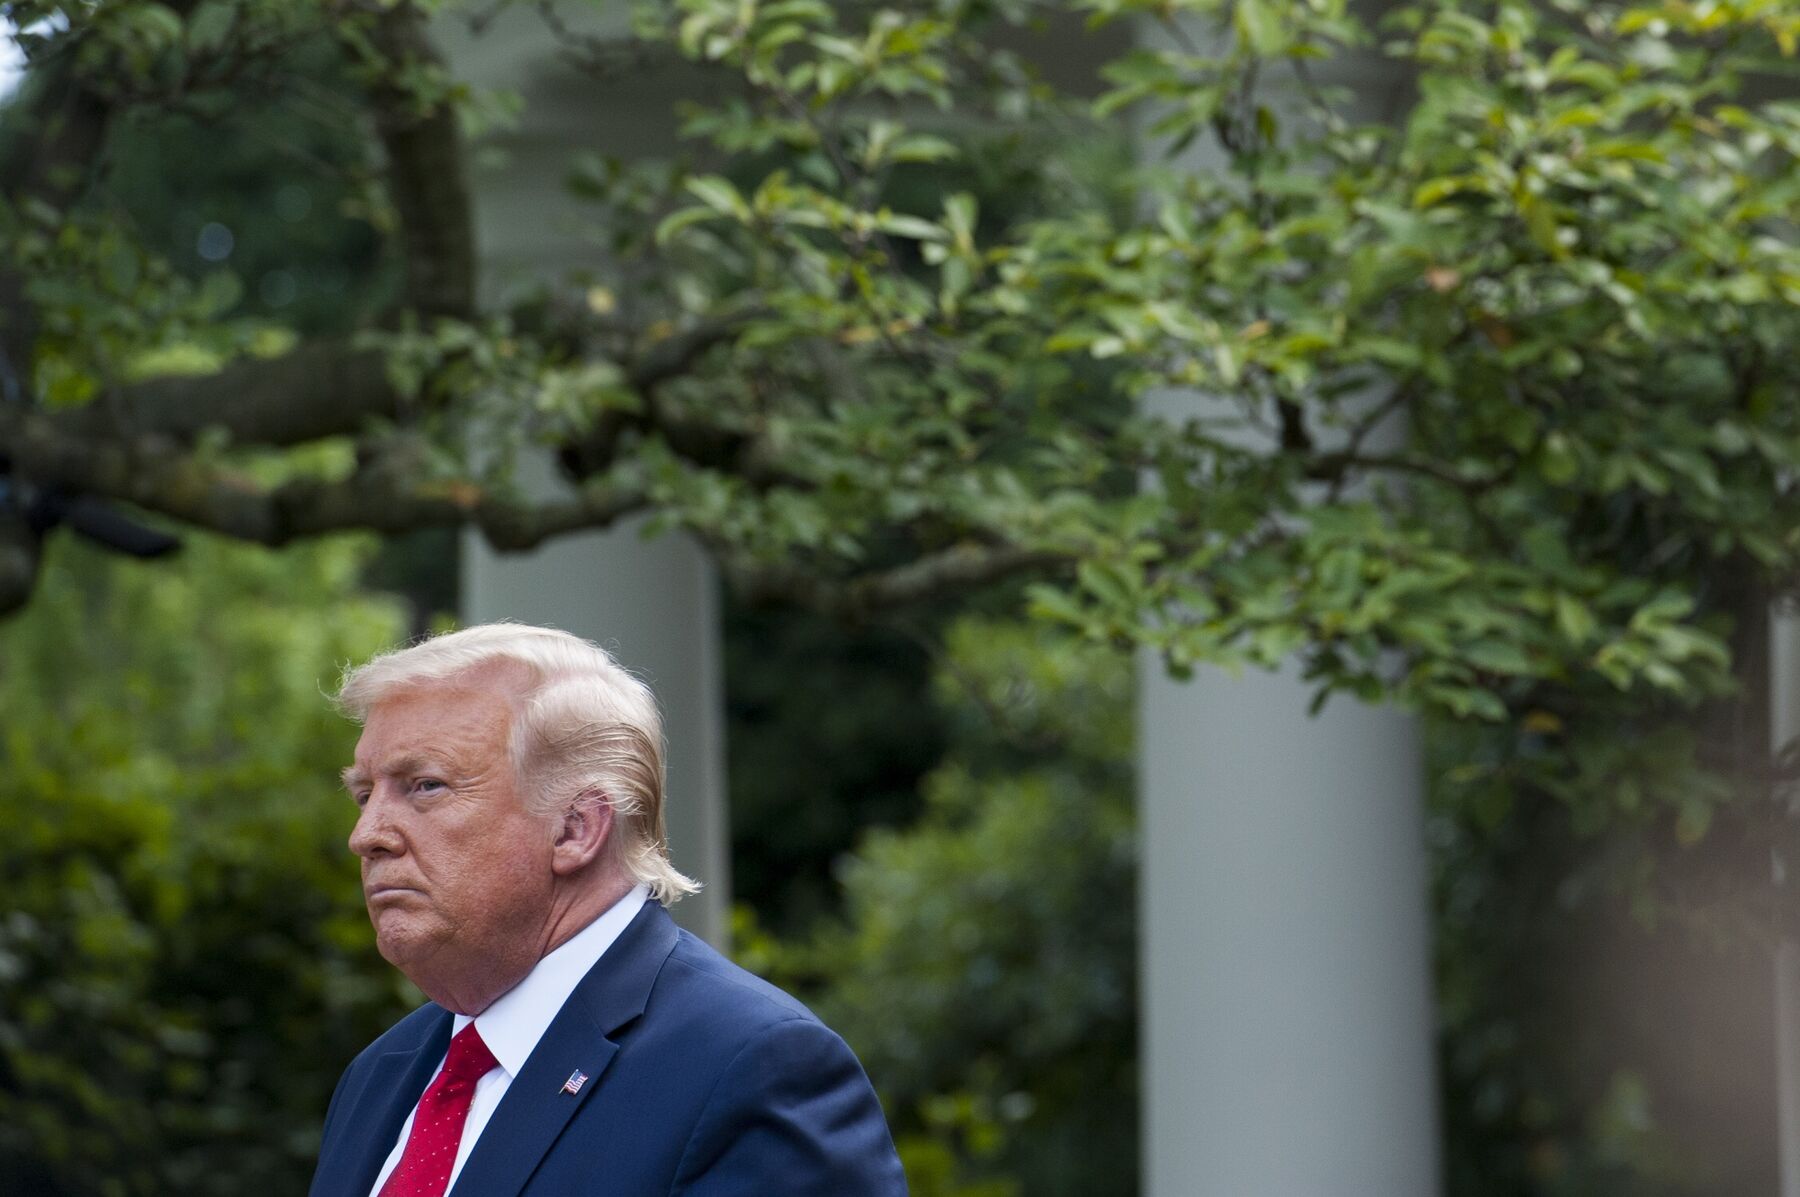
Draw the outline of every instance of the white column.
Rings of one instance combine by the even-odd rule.
[[[1427,1197],[1439,1184],[1420,754],[1413,720],[1340,697],[1309,718],[1310,688],[1293,675],[1203,673],[1187,685],[1168,680],[1155,660],[1144,660],[1140,672],[1142,1042],[1146,1195],[1159,1197]]]
[[[1158,659],[1140,659],[1139,714],[1141,1033],[1145,1197],[1432,1197],[1441,1185],[1421,749],[1414,719],[1340,695],[1309,718],[1313,690],[1292,668],[1279,673],[1202,671],[1187,685],[1168,680]],[[1398,84],[1380,64],[1348,57],[1320,65],[1321,80],[1353,89],[1358,119],[1383,120]],[[1223,406],[1218,398],[1163,393],[1150,406],[1172,419]],[[1196,174],[1225,168],[1217,148],[1198,143],[1179,160]],[[1286,96],[1270,96],[1290,120]]]
[[[664,711],[668,766],[667,815],[674,864],[706,887],[673,908],[677,920],[721,949],[728,946],[730,888],[721,632],[717,574],[697,546],[677,535],[644,541],[633,525],[558,540],[527,554],[495,554],[475,534],[465,538],[462,571],[464,619],[474,622],[504,618],[556,626],[599,642],[653,687]],[[556,33],[527,5],[501,10],[480,36],[470,36],[465,14],[444,17],[433,31],[457,76],[477,86],[521,93],[527,103],[519,123],[486,138],[471,158],[470,172],[485,305],[525,285],[553,282],[570,267],[580,211],[563,186],[571,157],[579,147],[621,153],[665,148],[672,133],[672,83],[632,77],[633,93],[598,84],[569,65]],[[621,33],[629,26],[625,10],[564,4],[561,17],[585,33]],[[546,459],[525,456],[528,489],[545,495],[564,485]],[[604,269],[598,251],[576,249],[582,265]],[[633,109],[632,101],[647,102],[651,117]]]

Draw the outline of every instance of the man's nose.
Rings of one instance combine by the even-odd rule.
[[[396,853],[400,850],[401,837],[392,817],[392,802],[383,792],[383,786],[377,783],[361,809],[348,841],[349,848],[355,855],[366,860],[379,855]]]

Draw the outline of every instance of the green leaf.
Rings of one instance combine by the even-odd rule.
[[[1565,485],[1575,480],[1580,473],[1580,461],[1568,436],[1558,429],[1545,436],[1538,453],[1538,469],[1546,481],[1555,486]]]
[[[1257,56],[1268,57],[1277,54],[1286,48],[1288,41],[1281,17],[1275,5],[1268,0],[1236,0],[1233,10],[1233,21],[1238,36]]]
[[[1090,560],[1081,562],[1077,569],[1077,578],[1083,588],[1109,606],[1128,609],[1134,607],[1141,589],[1141,581],[1136,572],[1119,562]]]
[[[973,248],[973,235],[977,219],[978,207],[977,200],[972,194],[961,192],[949,196],[944,203],[946,224],[958,245],[965,248]]]
[[[1586,644],[1596,631],[1597,622],[1590,608],[1572,596],[1559,592],[1554,599],[1555,618],[1558,628],[1570,643],[1578,647]]]
[[[717,219],[719,214],[716,210],[708,207],[689,207],[673,212],[659,223],[654,231],[653,240],[660,246],[667,245],[679,236],[682,231],[696,224]]]
[[[1508,640],[1486,639],[1464,645],[1461,651],[1464,658],[1477,668],[1487,672],[1515,675],[1526,675],[1533,672],[1531,661],[1519,645]]]
[[[1569,257],[1569,247],[1563,243],[1563,231],[1553,205],[1527,192],[1522,192],[1519,197],[1519,206],[1533,241],[1547,254],[1558,260]]]
[[[686,180],[684,187],[715,212],[734,217],[748,224],[751,218],[751,209],[737,189],[725,178],[715,175],[694,176]]]
[[[898,138],[893,144],[887,156],[889,160],[898,163],[932,163],[952,160],[960,156],[957,147],[947,139],[929,134],[913,133]]]
[[[1488,193],[1492,190],[1490,181],[1474,174],[1461,174],[1430,179],[1418,185],[1414,190],[1411,201],[1414,208],[1428,208],[1452,196],[1466,192]]]
[[[887,233],[924,241],[944,241],[949,239],[950,234],[942,227],[930,221],[909,215],[883,212],[878,214],[875,219],[876,227]]]

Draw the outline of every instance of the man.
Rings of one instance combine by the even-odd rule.
[[[338,702],[364,728],[344,781],[360,810],[351,838],[380,952],[431,999],[362,1052],[346,1071],[329,1106],[312,1197],[492,1197],[605,1194],[609,1197],[854,1197],[905,1194],[905,1182],[874,1092],[848,1047],[795,1000],[733,965],[673,923],[664,907],[697,887],[673,868],[665,851],[660,720],[650,692],[592,644],[556,630],[489,624],[431,639],[348,672]]]

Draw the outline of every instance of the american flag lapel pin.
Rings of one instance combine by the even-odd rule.
[[[564,1083],[559,1092],[569,1094],[577,1094],[581,1088],[589,1079],[587,1075],[579,1070],[575,1070]]]

